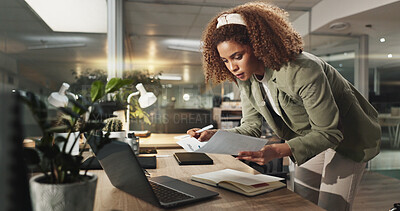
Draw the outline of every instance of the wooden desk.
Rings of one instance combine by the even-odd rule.
[[[154,147],[158,149],[167,148],[176,148],[180,149],[182,147],[175,143],[179,140],[174,138],[176,136],[186,135],[184,134],[174,134],[156,133],[152,133],[149,137],[143,138],[139,138],[140,144],[139,142],[140,147]]]
[[[291,210],[324,210],[314,204],[304,199],[298,195],[285,188],[268,193],[253,197],[248,197],[226,190],[191,181],[190,179],[191,175],[203,173],[229,168],[251,173],[256,173],[256,171],[229,155],[208,154],[214,161],[214,165],[203,165],[179,166],[172,155],[175,152],[185,150],[181,149],[161,149],[157,151],[159,155],[170,155],[167,157],[157,157],[157,169],[152,169],[147,171],[153,176],[159,176],[166,175],[219,193],[220,195],[213,199],[199,202],[170,210],[180,210],[201,211],[205,210],[209,211],[216,210]],[[151,205],[112,186],[112,185],[103,170],[97,170],[92,172],[98,175],[98,181],[94,209],[95,211],[124,210],[161,210],[161,208]]]

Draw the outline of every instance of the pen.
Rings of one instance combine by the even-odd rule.
[[[197,131],[196,132],[196,133],[200,133],[206,130],[213,128],[213,127],[212,123],[211,125],[206,126]],[[180,140],[187,138],[191,137],[189,136],[191,135],[183,135],[181,136],[177,136],[173,138]]]
[[[197,131],[196,132],[196,133],[200,133],[209,129],[213,128],[213,127],[212,123],[211,125],[206,126]]]

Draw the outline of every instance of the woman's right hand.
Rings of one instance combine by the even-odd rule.
[[[190,136],[195,138],[199,140],[198,141],[202,142],[207,141],[219,130],[216,129],[208,130],[198,133],[195,132],[201,129],[199,128],[193,128],[187,131],[187,132]]]

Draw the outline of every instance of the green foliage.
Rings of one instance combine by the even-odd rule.
[[[145,87],[148,92],[153,92],[157,97],[160,93],[161,95],[162,88],[160,80],[157,76],[162,74],[160,72],[152,77],[151,77],[148,71],[146,70],[142,70],[144,71],[125,71],[124,74],[124,78],[130,79],[135,82],[132,84],[135,84],[142,83]],[[139,106],[138,99],[136,98],[132,98],[130,104],[130,115],[132,118],[137,120],[142,119],[146,124],[151,125],[150,116],[146,111]],[[120,99],[126,99],[128,95],[137,90],[130,89],[126,89],[125,92],[120,92],[116,97]]]
[[[127,103],[126,101],[129,94],[136,91],[135,84],[141,83],[144,85],[147,91],[152,92],[157,96],[161,93],[162,88],[161,83],[157,76],[162,74],[161,73],[151,76],[148,70],[142,70],[124,71],[123,79],[114,78],[109,81],[105,87],[102,87],[98,81],[101,81],[104,85],[107,80],[106,72],[102,70],[92,70],[88,69],[80,73],[76,71],[72,70],[72,73],[77,81],[71,85],[70,90],[74,93],[78,93],[89,98],[93,101],[97,101],[98,100],[106,103],[110,100],[114,102],[115,110],[125,109]],[[132,98],[130,103],[131,117],[135,119],[143,119],[146,124],[151,124],[149,114],[139,106],[136,98]],[[110,99],[102,99],[105,97],[104,93],[112,93]],[[91,85],[95,85],[96,89],[90,91],[89,93],[87,88]]]
[[[128,79],[112,78],[106,85],[105,89],[106,93],[111,93],[117,91],[124,86],[132,84],[133,82],[132,80]]]
[[[105,126],[103,129],[103,131],[111,132],[115,132],[122,131],[123,125],[122,121],[120,119],[116,118],[108,118],[110,119],[106,119],[105,122],[106,125]]]
[[[83,96],[88,99],[90,98],[90,88],[94,81],[99,81],[103,82],[103,84],[107,83],[107,73],[103,70],[96,70],[88,69],[81,72],[78,72],[74,70],[70,70],[75,79],[75,83],[69,84],[71,85],[69,89],[72,93],[79,94]]]
[[[123,78],[132,80],[134,85],[141,83],[144,85],[147,91],[152,92],[157,96],[161,93],[162,88],[160,80],[157,76],[161,75],[161,73],[159,73],[153,76],[151,76],[147,70],[137,71],[125,71],[123,77]]]
[[[94,102],[102,98],[105,94],[105,89],[104,84],[100,81],[96,81],[92,84],[91,93],[91,98],[92,102]]]
[[[74,118],[69,115],[63,113],[59,113],[57,116],[56,120],[53,125],[54,126],[51,131],[48,130],[49,132],[62,133],[68,132],[70,128],[71,128],[73,132],[77,132],[82,126],[83,122],[81,118],[77,118],[77,121],[74,127],[72,127],[75,118]],[[74,113],[79,113],[75,111],[74,111]]]
[[[147,112],[146,112],[140,107],[137,99],[133,99],[131,100],[130,115],[135,119],[143,119],[143,120],[146,124],[151,125],[150,116]]]
[[[36,150],[27,150],[27,159],[29,164],[38,166],[46,176],[49,183],[64,183],[80,181],[81,178],[79,174],[83,150],[80,151],[79,155],[71,155],[72,149],[68,151],[66,149],[67,143],[60,149],[57,143],[66,143],[72,133],[77,130],[79,134],[74,141],[74,145],[79,143],[79,138],[82,134],[86,134],[88,141],[95,139],[98,144],[98,149],[103,145],[110,141],[109,134],[104,135],[101,131],[105,125],[102,118],[102,112],[98,105],[98,100],[107,94],[115,91],[128,84],[127,80],[110,80],[113,84],[105,84],[99,80],[92,83],[91,90],[91,100],[89,101],[80,95],[77,100],[73,99],[69,99],[69,107],[62,107],[57,110],[62,113],[64,120],[62,125],[53,126],[50,121],[46,104],[42,101],[34,93],[22,91],[17,91],[18,96],[30,109],[34,118],[42,131],[42,138],[36,141]],[[68,131],[67,138],[61,137],[54,138],[53,132]],[[78,123],[81,126],[77,127]]]

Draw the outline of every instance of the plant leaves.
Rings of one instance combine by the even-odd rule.
[[[51,133],[61,133],[71,130],[71,125],[63,125],[59,126],[53,127],[46,129],[46,132]]]
[[[65,107],[59,107],[58,109],[64,113],[76,119],[77,119],[81,116],[80,115],[74,112],[74,110],[73,112],[71,108]]]
[[[25,147],[23,150],[24,158],[27,165],[36,165],[40,163],[40,158],[38,152],[33,148],[29,148]]]
[[[100,99],[105,95],[105,88],[103,82],[98,80],[98,81],[93,82],[91,86],[91,98],[92,102],[95,102]]]
[[[43,132],[47,125],[47,116],[48,116],[46,104],[38,98],[35,94],[31,92],[27,92],[19,90],[16,91],[16,92],[21,100],[29,107],[34,118],[39,125]]]
[[[87,122],[81,130],[81,132],[89,132],[93,130],[100,130],[104,128],[105,124],[106,123],[100,122]]]
[[[44,131],[44,133],[41,139],[40,140],[35,142],[35,146],[43,145],[44,146],[51,146],[53,141],[53,133],[51,133]]]
[[[60,155],[60,150],[58,146],[56,145],[49,146],[47,145],[37,145],[36,148],[43,153],[43,157],[50,159],[51,159],[55,158],[59,153]]]
[[[59,170],[60,174],[59,182],[61,183],[65,183],[78,180],[77,178],[79,175],[79,170],[81,162],[83,158],[82,156],[75,156],[65,153],[60,153],[55,159],[56,170],[57,169]],[[68,176],[64,173],[69,172]]]
[[[113,92],[119,89],[120,87],[118,85],[122,79],[118,78],[114,78],[110,79],[107,83],[105,87],[105,92],[108,93]]]
[[[148,116],[146,114],[143,119],[146,124],[151,125],[151,122]]]
[[[61,136],[57,136],[54,141],[56,143],[66,143],[67,141],[67,139],[66,138]]]
[[[69,103],[70,101],[73,104],[72,111],[80,115],[81,115],[87,112],[88,110],[89,109],[85,106],[81,104],[81,103],[74,99],[70,99]]]
[[[113,78],[111,79],[110,79],[106,85],[105,89],[105,93],[111,93],[116,91],[120,89],[122,87],[131,84],[133,81],[129,79]]]

